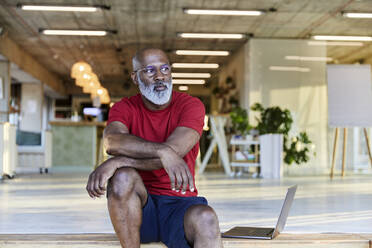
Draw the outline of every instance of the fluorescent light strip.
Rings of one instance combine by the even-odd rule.
[[[308,45],[319,46],[362,46],[365,45],[361,42],[337,42],[319,41],[308,41]]]
[[[372,18],[372,13],[356,13],[348,12],[344,12],[343,15],[344,17],[351,18]]]
[[[181,91],[187,91],[189,87],[184,85],[182,85],[177,88]]]
[[[181,33],[180,32],[179,37],[184,38],[194,38],[211,39],[242,39],[246,36],[243,34],[233,34],[215,33]]]
[[[201,80],[193,79],[172,79],[172,84],[205,84],[205,80],[199,79]]]
[[[219,65],[214,63],[173,63],[172,66],[174,68],[204,68],[215,69],[219,67]]]
[[[200,50],[177,50],[174,52],[178,55],[193,55],[210,56],[227,56],[229,55],[229,51],[218,51]]]
[[[209,73],[172,73],[172,77],[175,78],[210,78],[211,76],[211,74]]]
[[[288,71],[305,72],[309,72],[310,70],[310,68],[302,67],[283,66],[271,66],[270,65],[269,70],[276,71]]]
[[[286,61],[287,60],[291,60],[308,61],[320,61],[329,62],[333,60],[331,57],[315,57],[299,56],[285,56]]]
[[[21,9],[23,10],[34,11],[61,11],[80,12],[96,12],[98,8],[96,7],[86,7],[80,6],[82,7],[74,6],[51,6],[25,5],[21,5]]]
[[[223,10],[203,9],[189,9],[185,8],[184,11],[184,13],[188,14],[199,15],[223,15],[242,16],[259,16],[263,14],[264,13],[263,11],[243,10]]]
[[[42,30],[41,32],[46,35],[61,35],[80,36],[103,36],[107,35],[107,31],[101,30],[94,31],[92,30],[51,30],[45,29],[47,30]]]
[[[372,41],[372,37],[370,36],[340,36],[322,35],[316,35],[312,37],[312,38],[316,40],[332,40],[349,41]]]

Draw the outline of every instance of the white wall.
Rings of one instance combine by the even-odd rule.
[[[223,87],[225,84],[226,80],[228,77],[232,77],[237,86],[236,90],[230,93],[230,94],[234,94],[236,93],[241,104],[245,101],[244,99],[245,97],[243,89],[245,85],[245,62],[246,58],[245,53],[246,53],[245,49],[247,49],[243,45],[240,49],[233,54],[231,56],[228,63],[221,67],[221,68],[218,74],[218,85]],[[222,104],[220,100],[219,104]]]
[[[308,175],[329,173],[329,168],[328,153],[329,147],[327,142],[328,138],[327,109],[326,62],[314,62],[286,60],[285,55],[299,56],[326,57],[326,48],[322,46],[309,46],[306,40],[281,40],[251,39],[247,45],[249,63],[246,72],[246,86],[248,86],[245,97],[248,97],[246,108],[257,102],[262,103],[264,107],[274,106],[278,106],[289,109],[293,115],[294,119],[292,130],[297,133],[302,131],[306,131],[316,147],[317,156],[308,163],[300,166],[294,165],[287,167],[287,174],[295,174]],[[297,72],[275,71],[269,70],[269,66],[292,66],[309,68],[310,72]],[[250,111],[250,123],[255,123],[254,117],[257,113]]]
[[[301,165],[293,164],[289,166],[285,165],[285,174],[290,175],[312,175],[329,174],[331,165],[331,159],[334,137],[334,128],[328,127],[328,107],[326,73],[326,62],[313,62],[286,60],[285,56],[291,55],[296,56],[327,57],[327,51],[325,46],[308,46],[308,40],[262,39],[252,39],[230,57],[229,62],[220,69],[219,76],[219,85],[223,85],[227,76],[233,76],[239,86],[240,102],[241,106],[248,110],[253,103],[260,102],[264,107],[279,106],[290,110],[294,119],[291,136],[305,130],[315,145],[316,157],[312,156],[309,162]],[[370,164],[363,132],[359,130],[348,129],[347,161],[345,169],[349,170],[370,172]],[[273,71],[269,70],[269,66],[292,66],[309,68],[310,72],[295,72]],[[340,173],[342,154],[342,130],[341,128],[338,142],[336,166],[335,173]],[[255,117],[258,113],[249,111],[250,124],[256,125]],[[372,128],[369,135],[372,136]]]

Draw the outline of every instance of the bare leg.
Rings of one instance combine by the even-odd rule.
[[[119,239],[122,247],[139,248],[140,246],[140,228],[142,221],[142,208],[146,202],[147,198],[147,192],[141,178],[135,169],[129,168],[120,168],[115,173],[113,177],[109,180],[107,196],[108,198],[108,207],[112,224]]]
[[[185,213],[184,222],[185,235],[189,243],[192,243],[194,248],[206,248],[210,247],[212,248],[223,247],[221,237],[219,226],[218,218],[214,211],[211,207],[204,205],[194,205],[189,208]]]

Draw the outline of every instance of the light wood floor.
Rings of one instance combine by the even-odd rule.
[[[308,234],[302,241],[290,241],[294,244],[300,242],[302,248],[306,244],[312,245],[315,234],[334,233],[344,233],[339,236],[332,236],[330,242],[340,245],[339,247],[349,247],[337,243],[339,237],[347,244],[351,243],[361,245],[356,247],[364,247],[369,239],[364,236],[372,233],[372,175],[356,175],[343,178],[336,178],[331,182],[328,177],[288,177],[281,180],[272,180],[254,179],[245,177],[234,179],[221,174],[215,174],[198,175],[196,182],[200,195],[206,196],[210,204],[217,212],[222,232],[236,225],[264,227],[274,227],[278,217],[287,188],[294,184],[298,184],[298,190],[284,232],[275,241],[268,241],[256,247],[270,247],[271,242],[276,243],[275,247],[290,247],[285,245],[278,246],[283,238],[290,237],[304,237],[296,234]],[[23,245],[19,243],[15,246],[11,246],[11,241],[4,242],[4,237],[9,234],[21,234],[18,238],[27,234],[51,234],[52,236],[58,234],[98,234],[104,237],[111,237],[114,232],[108,216],[105,198],[91,200],[85,191],[85,187],[88,171],[74,171],[67,173],[57,173],[52,171],[50,175],[33,175],[21,176],[13,180],[7,180],[0,184],[0,233],[3,240],[0,247],[55,247],[53,246],[41,246],[44,241],[35,246],[30,243]],[[74,241],[74,247],[102,247],[85,241],[78,246],[80,241]],[[63,241],[53,241],[56,247],[63,247]],[[111,245],[117,247],[117,241],[113,240],[104,245]],[[250,241],[244,244],[254,245],[256,241]],[[225,240],[226,245],[235,242]],[[73,242],[68,239],[62,238],[68,242]],[[319,243],[319,247],[324,247]]]

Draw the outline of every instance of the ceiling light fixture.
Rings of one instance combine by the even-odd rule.
[[[198,79],[173,79],[172,82],[172,84],[205,84],[205,80],[201,79],[197,80]]]
[[[302,67],[283,66],[271,66],[270,65],[269,70],[276,71],[288,71],[305,72],[309,72],[310,70],[310,68]]]
[[[116,33],[116,31],[98,30],[60,30],[44,29],[40,29],[39,32],[45,35],[57,35],[76,36],[105,36],[109,33]]]
[[[372,18],[372,13],[364,13],[348,12],[342,12],[342,14],[344,17],[351,18]]]
[[[177,88],[181,91],[187,91],[188,90],[188,86],[182,85]]]
[[[192,38],[211,39],[242,39],[246,37],[246,35],[244,34],[235,34],[217,33],[179,33],[178,36],[182,38]]]
[[[215,69],[219,67],[219,65],[214,63],[173,63],[172,66],[174,68],[201,68],[205,69],[206,68],[211,69]]]
[[[209,73],[173,73],[171,74],[173,78],[210,78],[211,76],[211,74]]]
[[[174,52],[178,55],[191,55],[208,56],[227,56],[230,54],[229,51],[219,51],[201,50],[177,50]]]
[[[74,12],[95,12],[99,9],[111,10],[109,9],[112,7],[105,5],[83,6],[69,6],[49,5],[39,5],[21,4],[17,4],[17,7],[23,9],[21,10],[34,11],[53,11]]]
[[[308,41],[308,45],[315,46],[361,46],[365,45],[361,42],[341,42],[333,41],[335,42],[323,41]]]
[[[346,41],[372,41],[372,37],[370,36],[341,36],[323,35],[315,35],[311,37],[316,40],[329,40]]]
[[[316,57],[300,56],[285,56],[286,61],[287,60],[291,60],[308,61],[322,61],[329,62],[333,60],[333,58],[329,57]]]
[[[185,14],[202,15],[220,15],[239,16],[259,16],[265,13],[264,11],[252,10],[229,10],[205,9],[194,9],[184,8],[183,10]]]

